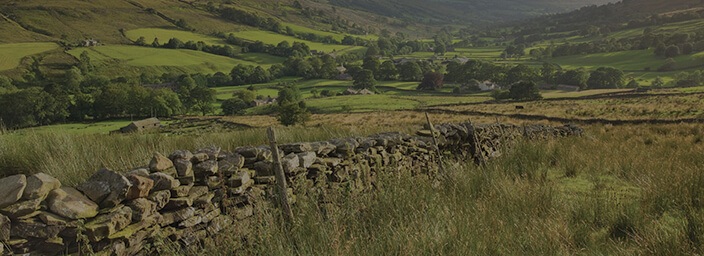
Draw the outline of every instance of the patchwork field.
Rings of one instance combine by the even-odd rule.
[[[0,44],[0,70],[6,70],[15,68],[19,65],[22,58],[36,54],[60,48],[57,44],[49,42],[42,42],[40,43],[20,43],[4,44]]]
[[[122,61],[128,65],[137,67],[160,66],[177,67],[187,71],[209,73],[220,72],[229,73],[233,67],[239,64],[256,66],[261,64],[254,62],[246,61],[197,51],[182,49],[167,49],[133,46],[99,46],[101,47],[81,48],[77,48],[69,51],[70,54],[78,57],[84,51],[89,51],[89,56],[93,59],[103,61],[111,60],[113,59]],[[263,64],[263,66],[268,66],[271,64]]]
[[[322,51],[327,53],[336,52],[351,48],[350,46],[343,45],[327,44],[309,41],[298,39],[294,37],[283,35],[268,31],[250,30],[252,31],[240,31],[232,33],[236,36],[247,40],[256,41],[261,41],[266,44],[276,45],[283,41],[288,41],[289,43],[298,42],[302,42],[309,46],[311,50],[315,50]]]
[[[547,59],[547,61],[558,64],[565,69],[575,69],[580,67],[584,67],[588,70],[594,70],[599,67],[606,66],[612,67],[627,71],[642,71],[647,68],[649,68],[654,71],[661,67],[664,63],[665,59],[654,55],[652,50],[635,50],[631,51],[626,51],[610,53],[602,53],[585,55],[571,56]],[[673,58],[676,62],[674,69],[693,67],[699,67],[704,66],[704,52],[700,52],[692,55],[684,55]]]

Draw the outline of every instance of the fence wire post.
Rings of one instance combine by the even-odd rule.
[[[272,127],[267,128],[267,133],[274,161],[274,165],[275,177],[277,181],[279,196],[279,202],[282,208],[284,215],[288,222],[291,222],[293,218],[293,214],[290,206],[287,194],[287,189],[286,178],[284,174],[278,149],[278,147],[275,133]]]

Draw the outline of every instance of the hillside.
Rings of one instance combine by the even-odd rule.
[[[567,11],[593,4],[604,4],[610,2],[609,0],[591,0],[587,1],[571,0],[562,1],[556,0],[542,0],[522,1],[500,0],[496,1],[486,0],[371,0],[329,0],[331,4],[350,8],[421,23],[443,24],[448,23],[482,23],[520,19],[550,13],[555,13]]]

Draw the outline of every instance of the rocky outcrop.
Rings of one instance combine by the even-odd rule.
[[[195,246],[205,239],[255,214],[258,207],[267,207],[271,204],[254,204],[271,198],[275,182],[272,149],[267,146],[250,146],[227,150],[214,145],[193,151],[179,150],[165,156],[156,152],[146,166],[134,169],[123,174],[107,169],[99,170],[75,188],[63,187],[57,179],[42,173],[29,176],[17,175],[0,179],[0,255],[3,250],[19,254],[34,252],[43,255],[77,252],[78,248],[88,242],[93,250],[112,255],[139,255],[158,254],[151,245],[156,239],[168,239],[184,247]],[[438,152],[463,160],[479,162],[486,161],[499,155],[520,136],[532,139],[579,135],[583,132],[579,127],[568,125],[563,127],[499,125],[475,125],[463,123],[435,125],[434,132],[424,130],[412,135],[396,132],[384,133],[361,138],[342,138],[318,142],[303,142],[282,145],[277,149],[282,157],[281,163],[289,184],[288,194],[291,202],[311,191],[318,191],[320,205],[327,206],[336,201],[339,193],[363,193],[373,188],[378,176],[387,173],[397,175],[419,175],[432,178],[438,171]],[[433,135],[437,137],[437,147],[434,142]]]

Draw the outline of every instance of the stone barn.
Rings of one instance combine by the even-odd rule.
[[[155,129],[160,127],[161,125],[160,121],[156,118],[150,118],[142,120],[139,121],[135,121],[124,127],[120,128],[119,132],[122,133],[127,133],[138,132],[146,130]]]

